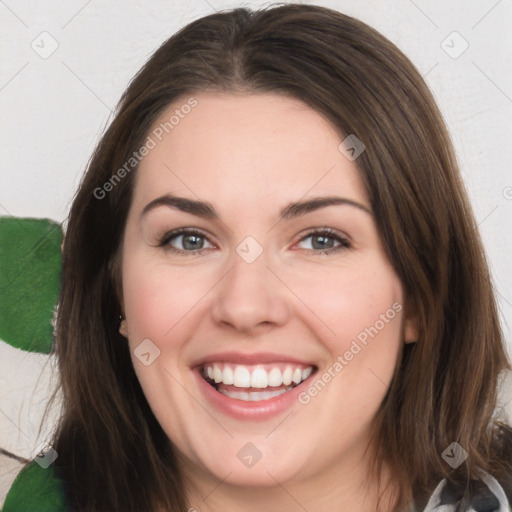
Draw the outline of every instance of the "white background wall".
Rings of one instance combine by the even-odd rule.
[[[181,26],[203,15],[237,6],[264,6],[271,2],[230,2],[221,0],[75,1],[1,0],[0,5],[0,100],[1,124],[0,215],[48,217],[61,222],[65,219],[73,195],[93,148],[128,81],[158,46]],[[512,0],[459,0],[437,1],[417,0],[320,0],[315,3],[340,10],[370,24],[398,45],[416,65],[435,94],[450,130],[487,251],[498,295],[504,332],[511,352],[512,288],[512,241],[511,237],[512,211]],[[14,356],[5,345],[0,345],[1,376],[0,410],[9,410],[10,419],[0,412],[0,447],[7,438],[9,449],[26,456],[33,443],[7,434],[13,431],[12,418],[17,417],[18,427],[23,418],[17,405],[21,387],[26,394],[35,386],[40,371],[15,371],[9,361]],[[4,464],[3,479],[0,495],[15,473],[10,464]],[[24,357],[25,368],[40,368],[40,359]],[[34,408],[31,413],[33,423],[40,411]],[[452,58],[468,44],[468,49],[457,58]]]
[[[263,6],[271,2],[230,2],[221,0],[149,1],[56,1],[4,0],[0,3],[1,27],[0,92],[2,156],[0,170],[0,215],[48,217],[61,221],[65,219],[71,199],[94,146],[128,81],[158,46],[178,28],[203,15],[235,6]],[[446,1],[408,0],[332,0],[316,2],[357,17],[375,27],[399,46],[417,66],[436,96],[452,134],[464,176],[487,249],[499,295],[505,331],[510,344],[510,320],[512,316],[512,240],[509,235],[512,217],[512,182],[512,0],[452,0]],[[453,31],[458,31],[470,46],[458,59],[451,58],[440,45]],[[59,47],[45,60],[31,48],[31,43],[40,51],[50,48],[51,40],[40,32],[48,32]],[[450,39],[444,44],[453,44],[457,51],[458,41]]]

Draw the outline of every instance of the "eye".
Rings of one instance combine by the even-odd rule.
[[[312,231],[300,239],[299,244],[309,240],[305,245],[310,247],[302,247],[303,249],[316,252],[319,254],[327,254],[352,247],[349,241],[347,238],[340,235],[328,228],[324,228],[324,229]]]
[[[186,255],[193,255],[201,253],[205,249],[213,248],[214,246],[208,241],[206,236],[198,230],[192,229],[180,229],[166,233],[159,241],[158,246],[179,254]],[[208,247],[204,245],[208,243]]]

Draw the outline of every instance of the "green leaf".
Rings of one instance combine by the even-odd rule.
[[[63,235],[61,225],[49,219],[37,219],[6,217],[0,217],[0,338],[15,347],[32,352],[50,353],[53,342],[52,317],[59,293],[61,266],[61,246]]]

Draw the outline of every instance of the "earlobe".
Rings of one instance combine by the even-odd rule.
[[[414,343],[418,341],[419,337],[419,330],[416,318],[414,318],[405,321],[404,335],[404,339],[405,343]]]
[[[405,343],[414,343],[418,341],[419,337],[419,324],[417,312],[416,308],[411,306],[411,301],[407,301],[404,313],[404,339]]]
[[[119,326],[119,333],[125,337],[126,338],[128,338],[127,322],[126,319],[122,319]]]

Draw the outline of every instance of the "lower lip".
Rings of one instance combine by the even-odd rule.
[[[298,403],[298,396],[306,385],[310,377],[292,389],[268,400],[254,401],[247,401],[231,398],[219,392],[203,378],[198,370],[194,370],[201,392],[212,405],[221,412],[231,417],[239,420],[256,421],[264,421],[272,418],[286,411],[294,405]]]

